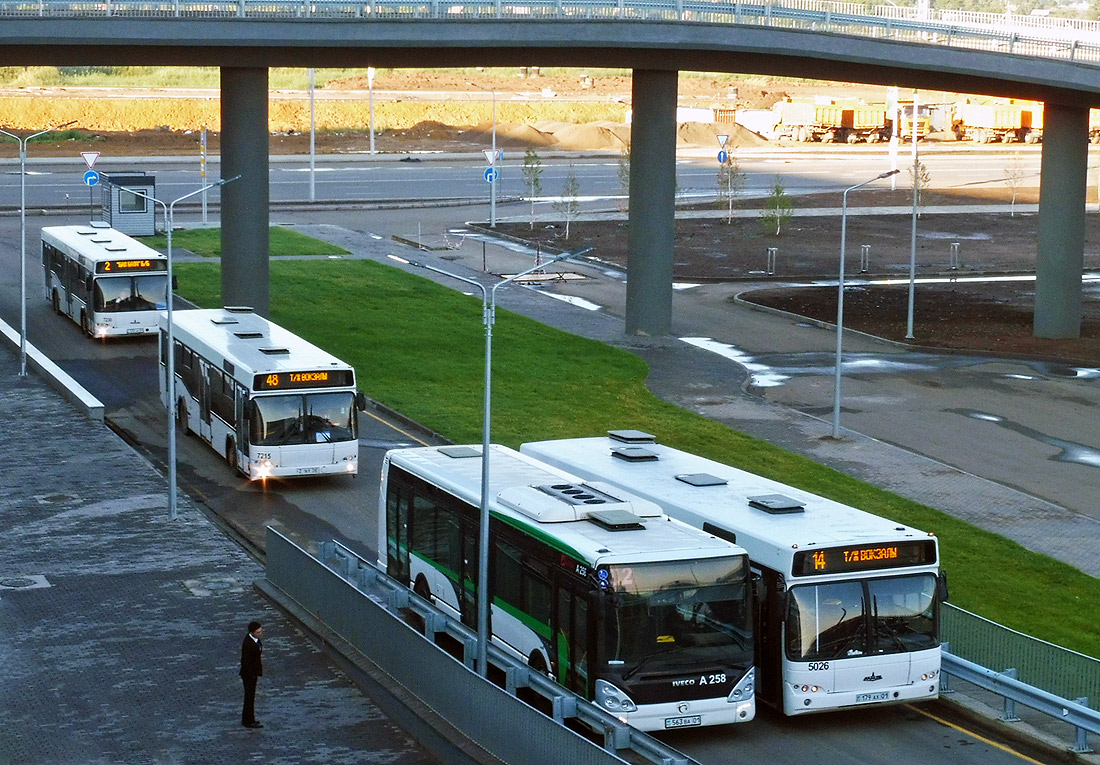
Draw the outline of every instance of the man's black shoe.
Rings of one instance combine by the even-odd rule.
[[[264,728],[263,724],[257,721],[254,721],[250,723],[243,723],[244,727],[253,728]]]

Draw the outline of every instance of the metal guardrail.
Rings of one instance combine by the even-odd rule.
[[[776,0],[768,2],[711,2],[707,0],[486,0],[482,2],[453,2],[446,0],[95,0],[0,0],[0,17],[83,18],[108,17],[189,18],[231,18],[265,20],[318,19],[406,20],[427,19],[474,20],[615,20],[628,22],[665,21],[745,25],[852,35],[932,45],[1050,58],[1100,66],[1100,25],[1058,23],[1067,20],[1047,19],[1045,25],[1028,16],[931,11],[922,14],[912,9],[823,0]]]
[[[944,641],[943,672],[1005,697],[1005,710],[1001,720],[1016,721],[1012,705],[1017,703],[1074,726],[1076,732],[1075,743],[1071,750],[1080,753],[1089,752],[1087,733],[1100,734],[1100,711],[1089,707],[1090,699],[1094,706],[1100,701],[1100,660],[1061,647],[1012,630],[975,614],[947,604],[942,612],[941,629]],[[951,690],[946,680],[942,686],[945,691]],[[987,667],[1005,667],[1002,672]]]
[[[504,675],[503,689],[474,673],[472,664],[476,654],[476,633],[395,581],[350,549],[334,541],[320,543],[317,559],[269,526],[266,551],[267,580],[364,655],[443,718],[491,754],[507,762],[537,762],[566,761],[583,765],[629,762],[617,753],[629,751],[633,763],[640,757],[660,765],[699,765],[696,761],[628,725],[493,646],[489,646],[489,663]],[[566,720],[577,721],[604,740],[602,748],[565,726]],[[546,716],[516,696],[522,688],[536,695],[552,715]],[[463,653],[462,664],[435,644],[443,634]],[[423,624],[423,636],[404,621],[411,615]],[[493,709],[493,715],[471,715],[469,709]]]

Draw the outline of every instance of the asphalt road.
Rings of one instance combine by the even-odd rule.
[[[318,157],[312,174],[315,200],[431,200],[439,198],[488,199],[489,187],[483,176],[486,164],[479,150],[466,155],[347,155]],[[765,148],[739,149],[737,155],[740,171],[745,174],[741,196],[766,196],[780,178],[788,194],[840,191],[891,168],[888,151],[880,146],[816,149],[803,146],[791,149]],[[1008,148],[972,147],[951,144],[921,147],[920,160],[929,170],[931,189],[972,190],[1005,186],[1010,167],[1018,164],[1024,186],[1038,186],[1040,154],[1037,147],[1018,145]],[[548,209],[562,194],[568,172],[573,171],[579,183],[578,197],[585,201],[616,199],[623,195],[617,154],[546,152],[541,180],[541,205]],[[29,209],[66,204],[82,206],[98,204],[100,191],[82,185],[86,167],[80,158],[34,158],[32,154],[27,161],[26,196]],[[158,198],[172,200],[201,186],[199,158],[114,158],[107,156],[99,158],[94,168],[105,173],[144,170],[156,176]],[[717,143],[714,150],[700,149],[680,150],[677,166],[677,192],[685,196],[713,196],[717,190]],[[310,199],[310,164],[306,156],[273,161],[270,173],[270,197],[273,202]],[[526,195],[522,152],[510,150],[498,167],[497,200]],[[20,206],[20,180],[18,160],[0,160],[0,208]],[[912,158],[904,145],[896,158],[901,172],[893,182],[897,188],[910,188]],[[207,179],[218,177],[218,158],[209,158]],[[211,191],[207,202],[217,203],[217,190]],[[891,188],[891,180],[874,187]]]
[[[668,741],[704,762],[728,762],[733,752],[749,761],[767,760],[778,763],[853,762],[927,763],[931,762],[1016,763],[1023,757],[997,743],[943,721],[953,712],[939,703],[916,708],[907,706],[791,720],[763,709],[752,725],[699,730],[688,734],[668,734]],[[195,437],[180,437],[178,452],[180,485],[214,513],[221,523],[247,545],[261,545],[263,529],[270,524],[310,548],[316,540],[336,538],[371,557],[375,549],[378,468],[384,449],[416,442],[420,434],[398,429],[372,417],[365,417],[360,449],[360,476],[254,485],[231,473],[223,459]],[[165,416],[156,393],[155,341],[136,339],[106,343],[87,341],[71,321],[53,314],[40,291],[40,272],[29,266],[28,338],[106,403],[109,422],[156,464],[163,464],[166,452]],[[18,327],[18,254],[18,221],[0,218],[0,317]],[[383,236],[396,224],[391,215],[357,213],[357,224],[364,237]],[[48,224],[46,220],[35,220],[35,226]]]

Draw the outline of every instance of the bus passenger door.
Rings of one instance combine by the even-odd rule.
[[[459,587],[460,599],[461,620],[466,626],[477,629],[477,609],[478,603],[477,592],[479,556],[478,523],[465,518],[461,524],[462,530],[462,551]]]
[[[588,619],[589,614],[588,603],[584,595],[564,581],[559,581],[556,598],[554,635],[556,640],[556,677],[562,685],[586,698],[592,698],[594,694],[593,682],[588,671],[590,655],[589,637],[590,633]]]
[[[221,386],[221,374],[215,367],[207,367],[206,374],[200,376],[199,406],[200,410],[199,436],[208,442],[212,442],[212,435],[210,399],[212,389],[219,390]]]
[[[756,613],[754,618],[757,677],[757,693],[762,700],[779,708],[783,708],[782,672],[784,651],[783,638],[784,605],[785,601],[778,574],[773,570],[762,567],[760,578],[755,581],[754,606]]]

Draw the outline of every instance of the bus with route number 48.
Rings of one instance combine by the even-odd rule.
[[[947,596],[946,579],[939,571],[938,542],[933,535],[750,473],[661,444],[649,433],[610,430],[608,436],[533,442],[520,446],[523,453],[584,478],[616,485],[656,503],[667,515],[741,545],[749,552],[755,583],[755,626],[759,698],[789,715],[937,698],[939,692],[941,661],[939,610]]]
[[[755,715],[753,644],[747,556],[743,548],[669,518],[654,504],[608,484],[588,483],[501,445],[492,445],[490,455],[489,597],[492,641],[503,650],[640,730],[660,730],[752,721]],[[389,451],[383,459],[378,528],[379,568],[473,628],[477,623],[482,446],[404,448]]]
[[[42,257],[45,280],[45,296],[57,313],[71,317],[88,337],[102,338],[120,336],[154,334],[157,330],[159,312],[167,307],[167,260],[164,255],[142,243],[103,224],[93,223],[86,225],[44,227],[41,231]]]
[[[162,314],[160,325],[160,388],[162,403],[176,415],[181,431],[194,433],[225,457],[231,466],[252,480],[323,475],[355,475],[358,469],[358,411],[365,408],[365,397],[357,391],[353,367],[245,307],[173,311],[174,362],[176,381],[174,402],[168,399],[167,372],[167,314]]]

